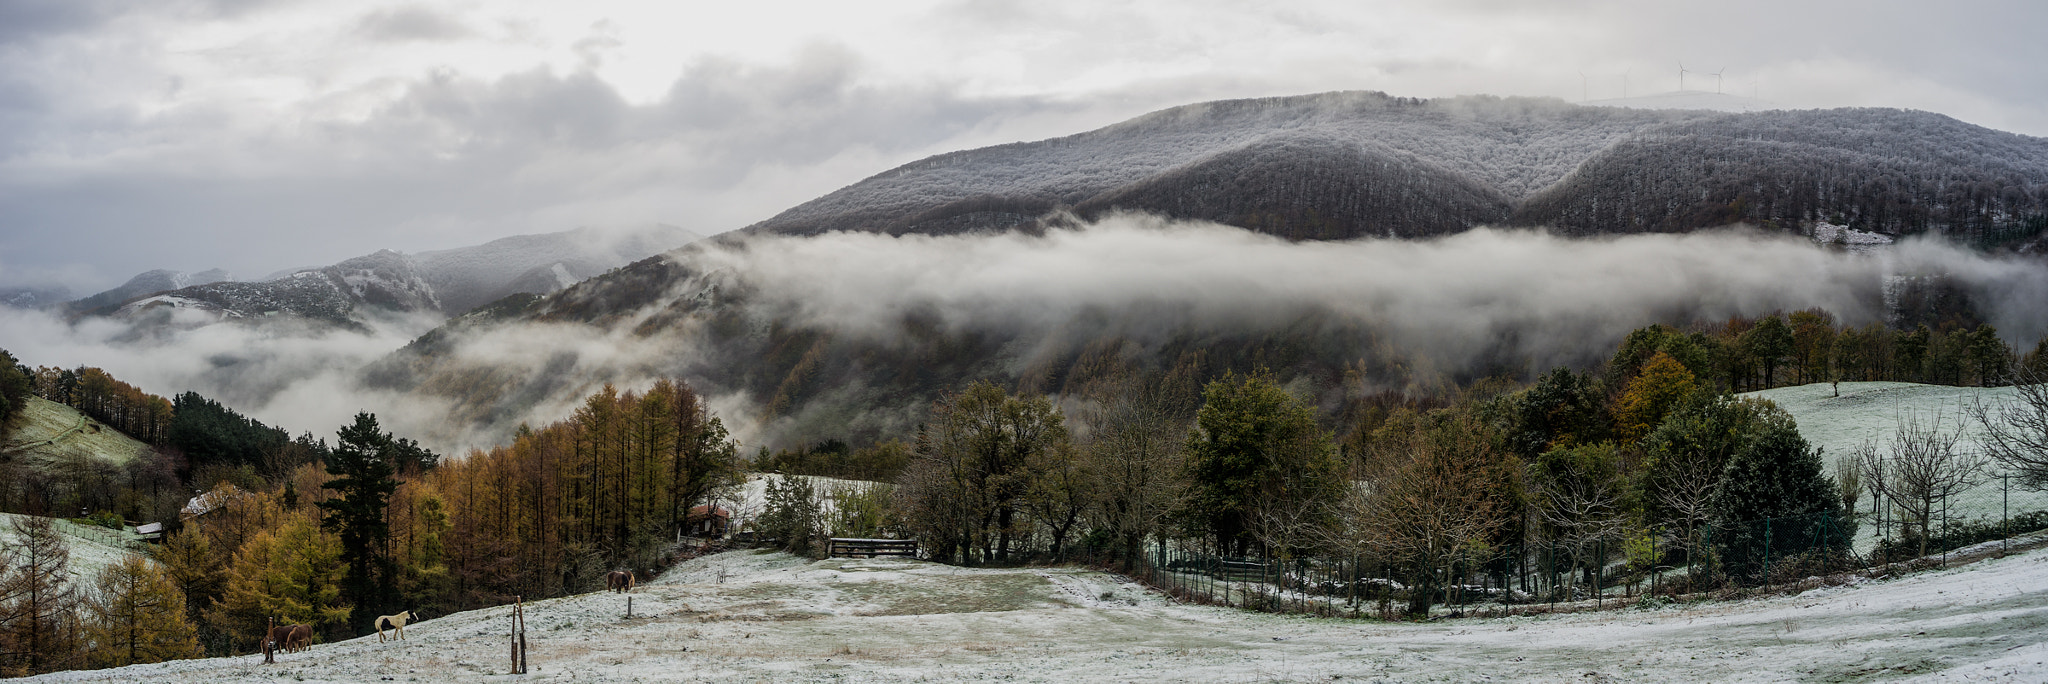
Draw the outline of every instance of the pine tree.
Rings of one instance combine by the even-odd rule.
[[[390,529],[384,513],[390,497],[395,490],[396,454],[401,450],[392,436],[381,431],[374,415],[360,411],[352,424],[339,429],[337,443],[329,457],[326,472],[336,477],[323,484],[323,488],[336,491],[339,496],[317,503],[325,513],[321,523],[324,529],[338,533],[343,559],[350,569],[344,593],[348,604],[372,613],[388,608],[394,587],[391,561],[385,554]]]
[[[96,594],[88,603],[89,636],[95,646],[92,652],[95,665],[110,667],[194,657],[199,654],[195,625],[187,619],[184,594],[170,574],[157,564],[141,557],[130,556],[102,571],[95,581]]]

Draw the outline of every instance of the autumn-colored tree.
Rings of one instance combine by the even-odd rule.
[[[1361,486],[1349,488],[1339,506],[1344,521],[1337,545],[1356,555],[1383,559],[1403,570],[1410,583],[1410,614],[1426,615],[1438,588],[1444,586],[1449,572],[1457,563],[1486,561],[1496,537],[1509,523],[1509,514],[1514,510],[1513,483],[1520,459],[1500,445],[1501,440],[1467,408],[1453,408],[1388,422],[1372,453],[1362,455],[1358,476]]]
[[[234,636],[237,644],[246,644],[253,648],[271,616],[286,624],[309,624],[321,633],[347,634],[352,607],[342,601],[340,584],[349,567],[342,562],[341,545],[334,535],[322,531],[319,524],[309,517],[299,516],[287,520],[277,529],[258,532],[238,550],[228,568],[223,599],[207,613],[208,623]]]
[[[450,527],[449,516],[445,502],[435,492],[401,492],[414,518],[403,529],[405,542],[401,548],[397,589],[408,608],[442,609],[447,595],[450,576],[443,539]]]
[[[103,570],[94,582],[95,593],[87,603],[88,636],[93,646],[91,650],[93,665],[113,667],[195,657],[199,654],[196,628],[186,615],[185,598],[176,581],[163,567],[143,557],[129,556]]]
[[[1674,359],[1660,352],[1644,364],[1640,373],[1629,381],[1615,408],[1616,432],[1627,443],[1633,443],[1656,427],[1670,410],[1696,390],[1695,376]]]
[[[152,549],[151,557],[157,561],[162,571],[178,589],[183,600],[186,618],[195,625],[217,601],[225,589],[225,577],[227,562],[232,556],[232,552],[215,553],[209,536],[194,527],[188,527],[181,532],[171,535],[161,544]]]
[[[71,667],[77,652],[75,621],[78,598],[70,579],[68,546],[50,518],[38,516],[11,516],[5,524],[9,539],[0,544],[0,670],[18,674],[38,674]]]

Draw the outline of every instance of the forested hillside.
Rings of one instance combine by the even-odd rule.
[[[1055,210],[1072,209],[1089,218],[1118,209],[1219,222],[1296,239],[1436,235],[1483,225],[1541,226],[1576,234],[1686,231],[1746,221],[1797,233],[1821,219],[1894,236],[1942,229],[1995,245],[2022,240],[2048,230],[2048,140],[1990,130],[1931,113],[1873,109],[1741,113],[1580,107],[1552,100],[1474,96],[1423,101],[1356,91],[1295,97],[1215,102],[1172,108],[1084,134],[938,155],[884,172],[749,227],[750,231],[805,235],[836,230],[942,234],[1040,225]]]

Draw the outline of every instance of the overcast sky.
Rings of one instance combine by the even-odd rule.
[[[1075,133],[1167,106],[1211,99],[1365,89],[1421,98],[1476,93],[1600,99],[1643,94],[1677,90],[1679,62],[1698,74],[1724,70],[1722,89],[1789,107],[1888,106],[1931,110],[1992,128],[2048,136],[2048,2],[1655,2],[1432,0],[1297,2],[1132,1],[860,2],[359,2],[280,0],[0,0],[0,285],[63,283],[83,296],[153,267],[192,271],[222,266],[244,279],[389,248],[408,252],[473,244],[512,234],[664,222],[707,234],[732,229],[906,161],[948,150]],[[1687,88],[1712,90],[1712,77],[1689,75]]]

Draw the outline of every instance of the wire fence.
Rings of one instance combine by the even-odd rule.
[[[1986,507],[1982,497],[1972,505],[1954,501],[1924,522],[1900,515],[1896,507],[1873,506],[1847,519],[1832,513],[1772,518],[1649,535],[1636,539],[1601,537],[1562,540],[1534,539],[1468,554],[1435,568],[1400,558],[1231,556],[1212,553],[1180,541],[1153,541],[1141,552],[1086,546],[1069,550],[1068,559],[1133,576],[1183,600],[1255,610],[1328,616],[1393,618],[1413,614],[1414,606],[1434,606],[1433,614],[1510,614],[1630,605],[1645,597],[1674,598],[1699,592],[1786,584],[1817,576],[1918,559],[1945,566],[1952,551],[2048,528],[2048,508],[2016,509],[2009,505]],[[2005,490],[1999,501],[2012,500],[2012,479],[1997,478],[1988,484]]]

